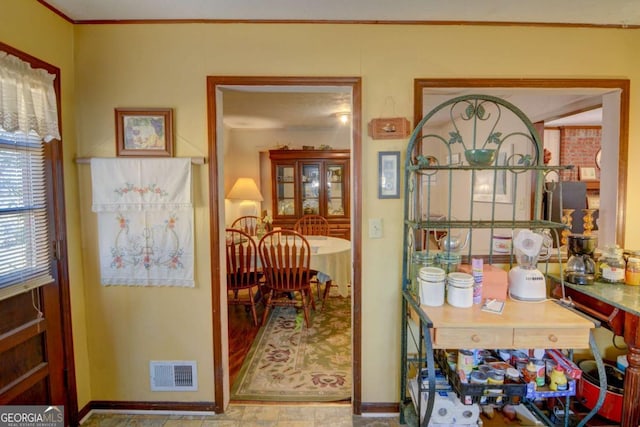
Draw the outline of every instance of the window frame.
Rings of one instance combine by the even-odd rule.
[[[6,206],[0,208],[0,217],[15,218],[25,217],[29,228],[25,227],[20,232],[15,224],[9,224],[7,232],[25,239],[25,247],[21,250],[16,246],[2,249],[14,255],[11,260],[5,258],[0,260],[0,268],[5,268],[4,274],[0,274],[0,301],[18,294],[53,282],[53,263],[55,256],[52,250],[52,220],[54,212],[51,206],[53,202],[49,161],[45,144],[38,136],[18,137],[0,131],[0,159],[15,163],[15,176],[20,176],[12,180],[14,185],[5,189],[0,195],[0,206],[7,202]],[[12,263],[23,263],[22,267],[9,270]],[[10,194],[6,199],[2,198],[5,193]],[[22,192],[20,196],[14,197],[17,192]],[[8,172],[7,167],[3,167],[3,172]],[[0,224],[0,233],[3,224],[3,220]],[[5,184],[12,181],[4,180]]]

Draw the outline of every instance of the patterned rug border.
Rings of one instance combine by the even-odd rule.
[[[274,318],[285,310],[291,310],[291,308],[278,307],[271,312],[266,325],[260,329],[254,340],[245,360],[231,390],[231,399],[234,401],[255,401],[278,402],[337,402],[351,399],[352,387],[352,359],[350,362],[348,372],[348,387],[346,390],[342,389],[326,389],[310,391],[284,391],[280,392],[273,390],[267,390],[258,393],[255,389],[251,392],[239,391],[243,386],[247,380],[248,371],[250,370],[257,352],[261,350],[265,345],[264,341],[268,338],[268,333],[273,327]],[[311,328],[314,328],[314,321],[318,315],[328,316],[331,312],[330,305],[338,303],[343,303],[345,298],[339,297],[330,297],[327,303],[327,312],[312,312],[311,319]],[[307,327],[302,323],[302,329],[298,332],[298,336]],[[351,321],[351,312],[349,309],[349,326]],[[350,298],[346,298],[349,302],[350,305]],[[298,341],[302,341],[301,337]]]

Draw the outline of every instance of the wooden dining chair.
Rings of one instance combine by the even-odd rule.
[[[301,307],[304,313],[305,323],[308,328],[310,324],[310,305],[315,311],[315,303],[311,289],[311,272],[309,267],[311,251],[309,243],[304,236],[292,230],[275,230],[266,234],[259,242],[258,248],[265,281],[264,285],[266,300],[262,323],[265,324],[270,308],[277,306],[292,306]],[[296,293],[300,293],[300,302],[295,297]]]
[[[329,223],[327,219],[321,215],[309,214],[299,218],[294,225],[294,230],[303,235],[310,236],[329,236]],[[324,308],[331,286],[333,286],[331,280],[327,280],[325,283],[325,288],[322,298],[320,298],[321,290],[321,282],[317,279],[318,272],[315,270],[311,270],[312,277],[312,284],[317,284],[318,299],[322,299],[322,308]]]
[[[255,327],[258,326],[256,307],[256,302],[259,302],[260,292],[254,294],[254,290],[259,291],[261,286],[262,274],[258,267],[258,253],[257,246],[253,238],[247,233],[243,231],[235,229],[226,229],[226,259],[227,281],[228,305],[243,305],[250,309]]]
[[[309,214],[303,216],[298,219],[294,225],[293,229],[302,235],[327,236],[329,235],[329,224],[328,220],[324,217],[320,215]]]
[[[232,223],[231,228],[240,230],[252,236],[256,236],[257,229],[257,225],[260,218],[256,216],[243,216],[238,218]]]

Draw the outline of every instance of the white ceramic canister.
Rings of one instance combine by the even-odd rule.
[[[456,272],[448,273],[447,280],[447,302],[454,307],[465,308],[471,307],[473,304],[473,288],[474,280],[472,275],[466,273]]]
[[[445,298],[445,283],[446,274],[441,268],[435,267],[422,267],[419,271],[417,279],[419,285],[420,299],[421,304],[429,306],[440,306],[444,304]]]

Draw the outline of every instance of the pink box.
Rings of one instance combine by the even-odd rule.
[[[508,289],[508,276],[507,271],[489,264],[483,264],[483,275],[482,298],[485,299],[496,299],[506,301]],[[462,264],[458,267],[458,271],[470,274],[472,274],[472,269],[470,264]]]

